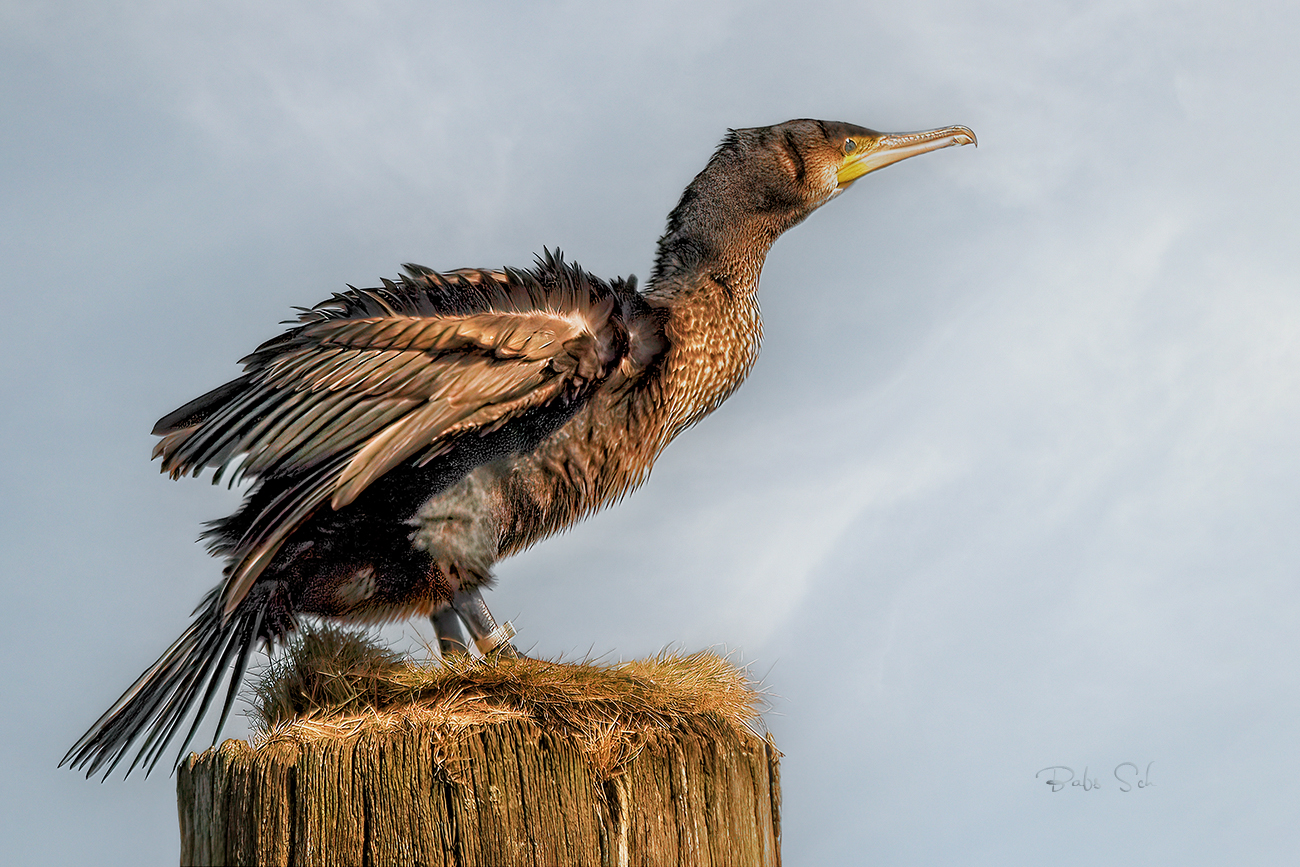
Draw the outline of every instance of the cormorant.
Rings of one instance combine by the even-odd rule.
[[[244,374],[163,417],[154,428],[163,470],[174,478],[213,467],[216,475],[256,480],[239,510],[206,530],[211,551],[227,560],[223,580],[196,608],[192,624],[67,753],[62,763],[110,774],[138,738],[144,739],[133,763],[152,769],[192,708],[198,710],[181,751],[182,757],[228,668],[234,667],[217,731],[224,725],[255,645],[273,646],[294,630],[301,614],[365,623],[431,615],[443,650],[457,646],[463,619],[482,654],[513,652],[509,628],[497,627],[479,593],[496,563],[628,494],[645,480],[657,456],[675,436],[710,413],[742,383],[758,354],[761,332],[757,288],[765,256],[775,239],[869,172],[928,150],[976,142],[966,126],[892,135],[848,124],[804,119],[729,132],[668,217],[648,286],[639,292],[634,278],[603,281],[547,251],[531,269],[433,271],[407,264],[405,275],[378,288],[343,292],[301,314],[296,325],[243,358]]]

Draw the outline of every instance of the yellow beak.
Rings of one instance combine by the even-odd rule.
[[[975,134],[968,127],[957,125],[928,131],[905,133],[883,133],[869,131],[870,135],[853,137],[855,148],[846,154],[837,174],[839,186],[841,190],[863,175],[907,158],[934,150],[956,145],[977,144]]]

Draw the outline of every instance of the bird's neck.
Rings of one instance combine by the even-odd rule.
[[[668,233],[661,240],[647,295],[667,301],[679,295],[693,295],[699,291],[703,281],[712,281],[726,293],[737,298],[756,292],[763,263],[775,237],[765,237],[765,233],[746,236],[728,231],[701,232],[698,225],[686,230]]]
[[[739,156],[723,149],[691,183],[668,218],[668,226],[660,242],[646,297],[650,304],[666,310],[665,336],[669,345],[662,374],[673,416],[669,437],[709,413],[741,384],[757,357],[761,336],[757,289],[764,260],[775,239],[805,217],[810,209],[772,196],[772,190],[737,169]]]
[[[706,170],[687,189],[678,205],[669,215],[667,228],[659,243],[648,294],[668,300],[674,293],[694,292],[702,278],[713,279],[734,295],[755,292],[765,257],[775,240],[799,218],[764,210],[750,200],[753,191],[737,187],[735,179]]]

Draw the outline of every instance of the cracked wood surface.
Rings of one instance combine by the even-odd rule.
[[[700,865],[779,865],[779,754],[770,740],[700,718],[648,735],[637,755],[610,776],[601,772],[578,740],[549,732],[528,720],[511,720],[455,731],[426,726],[332,738],[269,742],[256,749],[244,741],[228,740],[218,748],[188,758],[179,769],[178,790],[183,864],[331,865],[410,864],[453,867],[500,867],[504,865]]]

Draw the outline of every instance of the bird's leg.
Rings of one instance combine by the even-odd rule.
[[[497,653],[504,656],[516,657],[520,655],[517,649],[509,642],[515,633],[513,626],[508,621],[498,626],[477,588],[467,590],[463,589],[457,591],[452,600],[451,606],[464,622],[474,640],[475,646],[484,657]]]
[[[444,657],[454,653],[466,653],[468,648],[461,625],[461,617],[449,603],[439,611],[431,616],[440,654]]]

